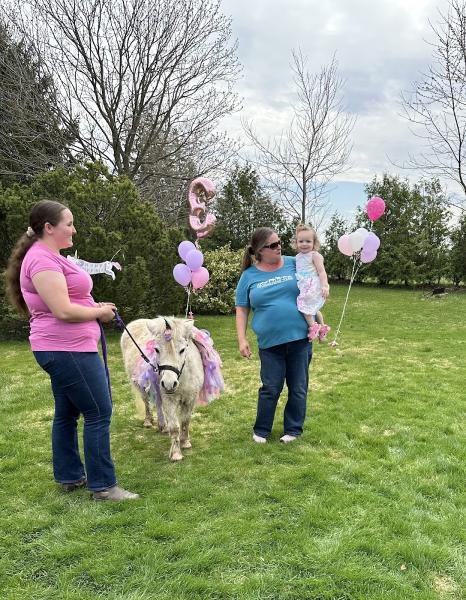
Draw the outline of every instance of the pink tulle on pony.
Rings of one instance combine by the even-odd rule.
[[[202,405],[206,405],[218,398],[220,394],[224,389],[224,382],[221,370],[222,364],[220,357],[214,347],[213,341],[208,332],[194,327],[193,328],[194,341],[200,353],[204,372],[204,383],[197,400],[197,404]],[[132,375],[132,381],[142,390],[147,392],[156,390],[151,394],[151,398],[155,398],[157,402],[160,400],[160,390],[158,373],[153,370],[151,366],[140,356]],[[146,345],[145,352],[148,358],[152,364],[157,365],[157,360],[156,345],[154,340],[149,340]]]

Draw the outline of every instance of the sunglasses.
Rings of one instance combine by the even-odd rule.
[[[264,245],[262,248],[262,249],[266,249],[265,248],[274,250],[281,246],[281,241],[279,240],[277,241],[272,243],[268,245]]]

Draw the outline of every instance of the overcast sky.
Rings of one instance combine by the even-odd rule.
[[[345,79],[344,98],[347,109],[358,117],[352,134],[353,148],[348,171],[340,177],[339,189],[332,197],[338,210],[345,197],[347,206],[343,205],[344,212],[352,211],[355,205],[365,203],[361,185],[384,172],[397,173],[415,180],[417,176],[393,166],[390,160],[400,163],[419,148],[419,140],[410,133],[407,122],[400,116],[400,92],[412,89],[412,85],[431,62],[433,48],[427,43],[434,39],[429,22],[439,22],[438,9],[445,11],[447,0],[232,0],[222,0],[222,11],[232,18],[233,32],[239,43],[239,57],[244,69],[238,90],[243,99],[243,111],[226,122],[230,134],[241,135],[241,118],[253,121],[257,130],[268,135],[277,135],[288,122],[289,108],[293,101],[293,86],[290,66],[292,49],[299,47],[308,58],[310,70],[317,73],[336,53],[341,75]]]

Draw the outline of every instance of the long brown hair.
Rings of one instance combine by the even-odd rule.
[[[61,214],[67,207],[59,202],[48,200],[37,202],[32,208],[29,217],[29,223],[30,227],[17,241],[12,251],[7,264],[7,268],[5,273],[7,297],[13,306],[21,313],[28,314],[28,310],[21,291],[20,282],[20,272],[23,259],[30,247],[39,239],[43,237],[44,227],[46,223],[56,226],[61,219]]]
[[[243,271],[250,267],[253,263],[252,257],[254,257],[256,261],[260,261],[261,259],[260,251],[264,246],[271,235],[277,233],[272,228],[266,227],[260,227],[254,231],[251,237],[250,244],[245,249],[242,262],[242,267],[241,271]]]

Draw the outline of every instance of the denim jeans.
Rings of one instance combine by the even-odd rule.
[[[306,410],[309,375],[309,367],[312,357],[312,345],[307,338],[259,350],[261,365],[260,373],[262,385],[259,391],[256,421],[253,428],[256,435],[266,438],[271,432],[277,404],[285,382],[288,389],[288,397],[284,411],[284,433],[290,435],[297,436],[302,433]]]
[[[35,351],[34,355],[38,363],[50,376],[55,403],[55,412],[52,430],[53,467],[55,480],[60,483],[74,483],[87,476],[87,486],[92,491],[101,491],[116,485],[116,478],[110,450],[110,426],[112,407],[103,361],[97,352]],[[83,433],[84,447],[85,469],[80,457],[77,430],[77,424],[81,413],[84,419],[84,429]]]

